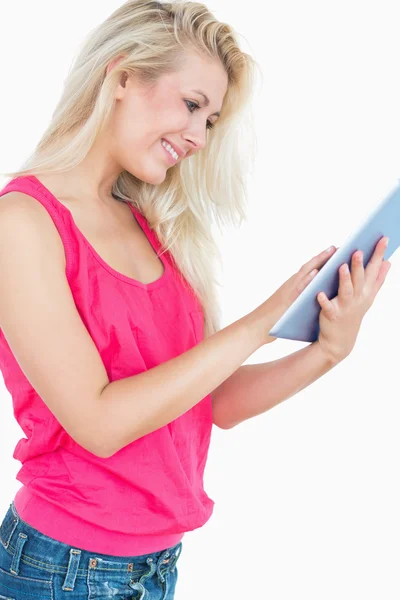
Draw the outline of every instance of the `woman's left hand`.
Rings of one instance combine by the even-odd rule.
[[[347,264],[341,265],[339,272],[339,286],[338,295],[330,301],[322,291],[317,297],[321,309],[319,321],[320,327],[318,342],[327,359],[335,365],[348,356],[354,347],[363,317],[372,305],[378,292],[381,288],[392,263],[383,259],[389,238],[384,237],[379,240],[372,256],[365,269],[363,265],[363,254],[360,250],[352,254],[351,273]]]

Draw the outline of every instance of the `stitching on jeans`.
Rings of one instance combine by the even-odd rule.
[[[4,573],[8,576],[15,578],[16,580],[20,580],[30,582],[43,584],[45,586],[50,586],[50,589],[53,583],[53,577],[52,575],[51,579],[46,580],[38,578],[31,577],[27,577],[23,575],[17,574],[16,573],[11,571],[7,571],[1,568],[0,569],[0,573]]]
[[[27,561],[26,556],[28,555],[21,555],[21,562],[29,566],[34,567],[38,566],[39,568],[52,567],[49,571],[50,572],[58,574],[64,574],[67,572],[67,568],[53,563],[47,563],[35,560],[30,558]],[[112,569],[96,568],[96,570],[105,571],[114,571],[117,573],[124,573],[126,569]],[[143,574],[147,571],[144,571],[145,567],[141,569],[132,569],[134,570],[129,572],[136,575]],[[86,576],[89,570],[80,568],[76,573],[81,576]],[[10,545],[5,550],[12,556],[15,552],[15,548]]]

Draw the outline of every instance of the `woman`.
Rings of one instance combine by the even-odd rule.
[[[241,51],[230,26],[217,21],[204,5],[190,2],[164,3],[135,0],[126,2],[88,36],[65,83],[65,89],[48,128],[31,157],[0,192],[0,267],[2,291],[0,298],[0,362],[5,383],[12,396],[15,416],[27,436],[19,441],[13,456],[23,464],[16,477],[22,484],[0,525],[0,597],[16,600],[30,594],[46,600],[68,594],[69,598],[120,598],[173,599],[177,580],[177,563],[184,533],[202,526],[210,518],[214,504],[204,491],[203,479],[212,425],[227,429],[257,414],[306,387],[351,353],[363,318],[384,281],[391,264],[383,260],[386,239],[381,240],[365,271],[360,253],[353,255],[351,274],[341,267],[339,296],[331,301],[321,294],[320,337],[313,345],[266,368],[275,382],[273,402],[265,406],[265,365],[255,369],[240,366],[256,349],[274,340],[267,333],[334,251],[333,247],[310,260],[270,298],[230,326],[220,329],[213,264],[217,249],[210,232],[211,218],[224,222],[243,216],[243,188],[246,127],[242,126],[251,94],[255,62]]]

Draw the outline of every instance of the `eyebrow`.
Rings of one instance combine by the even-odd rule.
[[[205,106],[208,106],[210,103],[210,101],[206,94],[199,90],[191,90],[196,93],[197,93],[202,96],[203,96],[205,102]],[[219,117],[220,116],[220,112],[216,112],[212,115],[210,116],[215,116]]]

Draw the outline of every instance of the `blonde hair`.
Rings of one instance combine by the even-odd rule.
[[[234,31],[230,26],[217,20],[203,3],[178,0],[164,3],[145,0],[131,0],[126,2],[86,36],[64,83],[64,88],[49,125],[34,151],[21,170],[3,174],[12,177],[66,171],[77,165],[85,158],[97,135],[110,120],[114,104],[114,92],[123,72],[138,74],[146,82],[153,83],[164,73],[175,71],[186,50],[194,50],[202,55],[220,60],[228,76],[228,86],[220,116],[202,150],[168,170],[165,180],[157,186],[139,180],[125,169],[114,183],[112,190],[113,196],[132,203],[145,217],[158,236],[164,251],[168,249],[180,273],[196,294],[205,313],[205,337],[221,328],[217,292],[216,259],[220,260],[220,253],[211,231],[213,220],[220,228],[224,224],[240,224],[246,217],[244,205],[247,201],[245,177],[254,155],[255,143],[252,112],[249,105],[257,62],[240,49]],[[123,57],[107,75],[106,66],[118,56]]]

